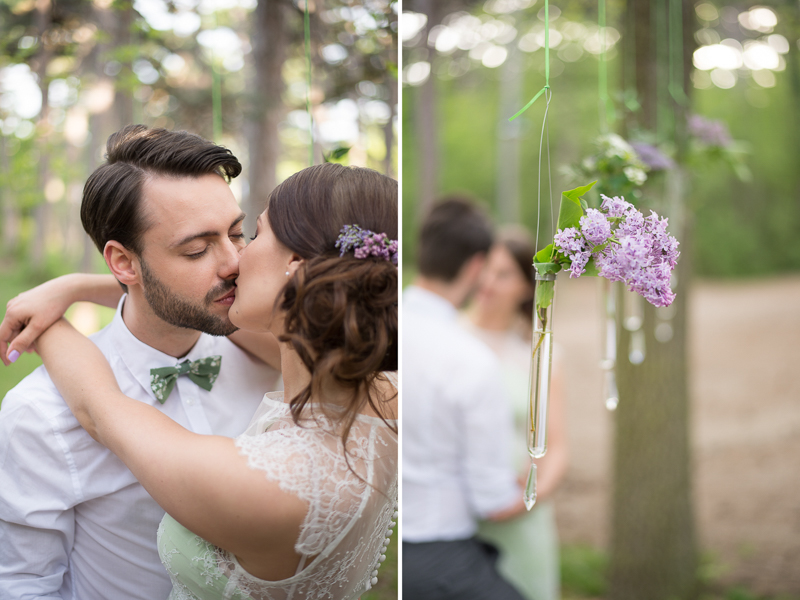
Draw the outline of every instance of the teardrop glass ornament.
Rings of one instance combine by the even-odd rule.
[[[531,461],[530,469],[524,493],[523,499],[527,510],[530,511],[536,502],[536,486],[537,468],[535,463]]]

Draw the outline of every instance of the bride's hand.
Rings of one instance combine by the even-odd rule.
[[[20,294],[8,302],[6,312],[0,327],[0,359],[7,366],[16,361],[21,353],[33,351],[32,345],[43,332],[64,315],[66,311],[75,301],[90,301],[107,306],[115,307],[121,295],[121,289],[111,275],[70,274],[51,280]]]

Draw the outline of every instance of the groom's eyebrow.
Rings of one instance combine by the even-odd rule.
[[[210,230],[207,231],[189,235],[177,242],[170,245],[169,248],[174,248],[179,247],[199,238],[212,237],[220,237],[220,231]],[[246,215],[242,211],[239,216],[231,223],[229,230],[233,228],[244,220]]]

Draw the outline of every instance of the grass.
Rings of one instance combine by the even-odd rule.
[[[561,547],[561,570],[562,600],[603,600],[607,591],[607,576],[608,558],[605,552],[589,546],[581,545],[567,545]],[[697,600],[800,600],[800,596],[781,594],[774,596],[761,596],[739,585],[731,586],[722,583],[721,577],[729,571],[709,553],[704,553],[698,573],[698,578],[701,584],[701,592]]]

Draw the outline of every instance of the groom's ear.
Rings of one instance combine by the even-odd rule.
[[[107,265],[112,273],[120,283],[127,286],[139,283],[139,279],[137,269],[138,262],[133,253],[118,242],[113,240],[107,242],[104,248],[103,255]]]

